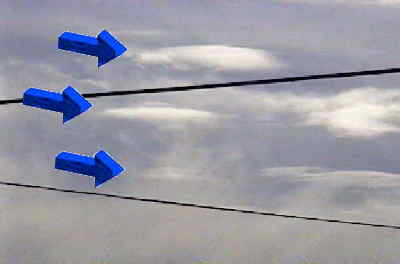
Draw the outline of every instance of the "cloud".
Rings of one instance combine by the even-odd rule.
[[[195,70],[202,68],[212,69],[216,71],[243,71],[268,70],[280,68],[284,66],[283,63],[268,52],[260,49],[256,49],[217,45],[195,45],[191,46],[169,47],[154,50],[142,51],[135,55],[131,53],[130,57],[134,57],[135,61],[142,64],[157,65],[163,65],[175,68],[175,69],[184,71]]]
[[[379,0],[381,1],[376,1],[380,4],[392,5],[395,4],[400,4],[400,1],[398,0]]]
[[[336,215],[335,206],[341,210],[373,194],[364,186],[364,194],[345,188],[330,188],[335,181],[355,179],[370,181],[360,176],[346,176],[342,170],[344,166],[386,169],[397,152],[392,137],[375,152],[368,153],[358,140],[332,141],[325,135],[314,138],[314,127],[300,131],[266,126],[251,126],[234,121],[216,123],[221,131],[202,130],[212,118],[184,119],[142,114],[139,122],[130,116],[109,117],[97,122],[91,118],[106,109],[139,108],[191,110],[215,114],[229,112],[251,122],[261,104],[264,114],[270,111],[262,99],[272,93],[255,94],[252,87],[246,87],[247,93],[234,94],[232,88],[184,93],[168,93],[93,100],[94,109],[63,128],[58,115],[15,105],[2,108],[3,126],[1,156],[6,157],[0,164],[7,173],[2,175],[3,180],[93,191],[92,181],[84,176],[70,176],[54,169],[54,158],[61,150],[90,155],[102,148],[120,161],[127,173],[98,191],[126,195],[243,208],[256,206],[259,210],[349,220],[393,224],[399,223],[396,187],[386,191],[387,203],[355,208],[364,212],[360,217],[352,211]],[[310,9],[299,10],[296,6],[241,1],[238,8],[200,3],[193,9],[194,2],[136,1],[118,1],[118,8],[113,8],[113,2],[75,1],[61,2],[47,0],[38,5],[24,4],[12,5],[0,0],[7,25],[2,30],[2,75],[5,79],[3,98],[16,98],[31,86],[60,92],[69,83],[83,93],[102,91],[97,82],[105,82],[107,90],[139,89],[180,85],[185,81],[214,82],[216,77],[200,71],[174,72],[175,62],[165,63],[168,67],[165,71],[155,64],[146,63],[143,71],[124,56],[98,71],[95,58],[81,55],[73,55],[57,51],[56,37],[65,30],[95,36],[104,25],[131,50],[138,48],[152,49],[198,43],[220,43],[245,47],[275,47],[302,71],[312,71],[312,65],[329,69],[345,65],[392,64],[382,51],[393,51],[396,27],[392,25],[391,14],[373,13],[363,16],[350,15],[343,9],[332,13],[333,19],[326,19],[326,11]],[[315,263],[371,263],[370,255],[379,250],[382,262],[394,262],[400,238],[385,230],[274,217],[263,217],[241,214],[92,197],[68,193],[44,192],[12,187],[2,187],[2,210],[10,213],[1,216],[0,236],[4,242],[0,255],[4,263],[95,263],[128,263],[134,259],[139,263],[195,263],[192,256],[203,256],[209,263],[258,262],[275,257],[276,263],[298,263],[297,256],[313,254]],[[291,163],[302,165],[314,164],[341,167],[337,170],[303,167],[296,175],[293,171],[288,185],[264,176],[264,184],[253,184],[261,166],[284,166]],[[133,25],[136,29],[163,29],[167,33],[159,36],[148,32],[113,33],[122,25]],[[157,128],[170,123],[183,124],[184,129],[170,133],[161,133]],[[216,69],[213,65],[178,61],[190,69]],[[297,91],[306,104],[331,98],[305,95]],[[314,106],[305,112],[298,110],[293,113],[304,118],[321,109]],[[145,100],[157,100],[170,103],[163,105],[140,104]],[[19,65],[7,65],[8,59],[23,58]],[[229,53],[238,62],[247,61],[247,57]],[[291,110],[276,108],[277,122],[285,121],[277,113]],[[322,153],[338,157],[328,162]],[[382,85],[390,85],[390,78],[381,78]],[[304,58],[315,61],[310,66],[304,65]],[[199,124],[194,129],[183,120]],[[54,71],[38,64],[54,65]],[[371,30],[378,34],[371,43]],[[341,255],[335,254],[333,248],[341,248]],[[346,30],[342,25],[352,25],[352,30]],[[350,148],[361,150],[356,156]],[[326,193],[330,194],[328,202],[324,199]],[[334,172],[343,175],[334,178]],[[229,14],[220,20],[222,13]],[[156,128],[146,122],[157,124]]]
[[[285,184],[291,187],[286,190],[291,195],[283,197],[285,202],[284,208],[289,211],[298,212],[303,214],[310,213],[310,208],[315,208],[320,214],[328,215],[334,212],[335,215],[345,214],[358,215],[359,220],[363,216],[369,216],[373,211],[377,212],[386,209],[386,213],[390,213],[400,198],[398,190],[400,182],[400,174],[387,173],[378,171],[346,170],[335,170],[318,167],[295,166],[293,167],[274,167],[264,169],[262,173],[265,176],[260,179],[278,182]]]
[[[265,94],[262,99],[258,98],[262,103],[264,107],[263,111],[275,114],[279,112],[288,113],[294,113],[300,119],[293,123],[297,125],[318,126],[322,126],[339,137],[357,137],[368,138],[380,136],[387,133],[396,132],[400,132],[400,92],[394,90],[380,89],[372,87],[364,87],[342,92],[336,95],[324,96],[319,96],[314,94],[297,95],[289,93]]]
[[[179,180],[179,181],[186,180],[204,182],[216,182],[219,180],[209,177],[204,177],[204,174],[200,174],[204,171],[204,167],[199,166],[198,162],[194,164],[190,164],[190,162],[188,159],[188,166],[183,168],[184,167],[179,167],[167,165],[163,165],[167,162],[165,161],[170,161],[176,163],[176,157],[172,157],[171,153],[167,153],[166,155],[159,160],[154,162],[158,165],[146,171],[145,172],[143,177],[148,178],[156,179]],[[202,164],[200,165],[206,166],[206,164]]]
[[[153,122],[160,122],[164,121],[173,122],[207,122],[218,117],[214,113],[206,111],[197,110],[188,108],[176,108],[169,106],[141,106],[137,107],[115,108],[109,109],[104,111],[103,114],[111,116],[117,118],[132,119],[136,119],[148,121]]]
[[[165,35],[166,33],[166,32],[159,30],[151,30],[147,29],[149,30],[119,30],[112,32],[116,35],[121,35],[131,37],[144,37],[149,36],[149,37]]]
[[[3,99],[4,97],[4,95],[7,88],[5,77],[0,75],[0,95]]]
[[[392,6],[400,4],[400,0],[285,0],[283,1],[290,2],[298,2],[302,3],[319,4],[330,4],[334,3],[350,5],[367,5],[382,6],[389,5],[387,6]]]
[[[334,170],[327,168],[307,166],[290,166],[286,167],[276,167],[266,168],[262,170],[263,175],[269,178],[283,178],[290,181],[307,181],[313,183],[332,181],[329,185],[330,187],[344,185],[353,185],[359,187],[383,187],[398,186],[400,177],[400,174],[396,174],[376,171],[346,170]]]
[[[203,100],[196,100],[188,95],[184,95],[178,100],[163,104],[151,102],[143,103],[139,106],[122,108],[113,108],[106,110],[103,114],[119,118],[142,120],[160,125],[171,124],[211,124],[218,120],[233,121],[237,122],[264,123],[289,126],[321,126],[337,137],[346,138],[362,138],[366,139],[379,137],[391,133],[396,133],[400,131],[400,92],[396,90],[376,88],[377,87],[365,86],[344,91],[337,94],[323,95],[310,92],[302,94],[295,94],[291,92],[272,92],[268,91],[260,93],[251,92],[236,88],[223,91],[223,99],[230,104],[221,104],[216,93],[211,99]],[[219,109],[218,113],[196,109],[210,109]],[[184,101],[192,107],[170,105],[179,105]]]

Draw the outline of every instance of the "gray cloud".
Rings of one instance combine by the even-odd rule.
[[[18,105],[1,106],[0,164],[3,169],[2,180],[94,191],[92,178],[55,170],[54,157],[63,150],[90,156],[101,149],[107,151],[126,168],[126,172],[103,186],[97,191],[138,196],[340,219],[391,224],[400,222],[397,214],[398,150],[397,93],[398,79],[396,75],[374,77],[199,91],[89,99],[95,107],[63,126],[60,114]],[[0,97],[6,98],[20,97],[29,86],[59,92],[69,84],[82,93],[264,78],[291,75],[392,66],[396,64],[398,15],[396,10],[363,5],[348,10],[344,5],[305,5],[276,1],[260,2],[238,1],[73,1],[68,2],[52,1],[0,1]],[[0,200],[0,260],[6,263],[85,263],[105,261],[113,263],[193,263],[202,259],[212,263],[298,263],[307,259],[321,263],[371,263],[376,256],[383,263],[398,263],[398,231],[278,218],[246,215],[115,200],[96,197],[22,189],[2,186]],[[56,38],[65,30],[94,36],[104,27],[123,42],[132,54],[173,51],[165,67],[150,63],[139,64],[126,54],[97,70],[95,58],[56,50]],[[278,68],[270,67],[268,54],[280,59],[287,67]],[[218,47],[213,53],[209,50],[196,57],[193,47]],[[183,71],[174,67],[180,63],[196,70]],[[235,52],[218,57],[229,48],[236,47]],[[101,114],[113,108],[113,115]],[[190,50],[182,56],[182,47]],[[175,129],[164,129],[173,123]],[[203,58],[207,53],[214,58]]]
[[[330,4],[334,3],[350,5],[363,5],[382,6],[386,6],[395,7],[399,5],[400,1],[398,0],[336,0],[332,1],[322,0],[285,0],[283,1],[298,3],[322,4]]]

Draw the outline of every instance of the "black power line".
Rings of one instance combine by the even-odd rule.
[[[97,93],[85,93],[81,95],[87,98],[111,96],[117,96],[137,94],[157,93],[168,92],[173,92],[194,90],[207,89],[212,89],[226,87],[234,87],[252,85],[256,85],[278,83],[291,82],[307,80],[322,79],[345,78],[370,75],[376,75],[394,73],[400,73],[400,68],[386,68],[388,69],[374,70],[360,71],[348,72],[344,72],[325,74],[290,77],[269,79],[257,80],[244,81],[221,83],[215,83],[198,85],[180,86],[147,89],[114,91]],[[0,100],[0,105],[19,103],[22,103],[22,98],[15,98],[17,99]]]
[[[104,193],[90,192],[79,191],[71,189],[64,189],[52,187],[45,186],[24,184],[0,181],[0,185],[14,186],[28,188],[61,192],[92,195],[120,199],[132,200],[146,202],[166,204],[174,205],[176,206],[191,207],[207,209],[223,211],[240,212],[238,213],[261,215],[300,219],[310,221],[315,221],[335,223],[357,225],[395,229],[397,230],[400,229],[400,226],[359,222],[348,221],[333,219],[329,219],[314,217],[310,217],[294,215],[282,214],[249,210],[240,209],[197,204],[193,203],[180,202],[147,198],[142,198],[131,196],[127,196],[111,194]]]

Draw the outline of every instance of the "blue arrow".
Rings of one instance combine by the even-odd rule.
[[[96,38],[69,32],[65,32],[59,36],[58,41],[58,48],[64,50],[75,52],[98,57],[98,67],[102,66],[109,61],[119,56],[128,49],[123,45],[116,39],[107,31],[103,30],[102,32],[98,34]]]
[[[57,169],[64,170],[75,173],[82,174],[95,177],[95,186],[96,188],[105,182],[118,175],[124,170],[116,161],[114,161],[110,155],[103,151],[100,151],[95,154],[94,158],[83,156],[76,154],[66,152],[62,152],[58,154],[55,160],[55,168]]]
[[[63,124],[78,115],[88,110],[92,105],[73,88],[69,86],[60,94],[34,88],[30,88],[26,90],[23,96],[23,105],[25,105],[44,109],[63,113]]]

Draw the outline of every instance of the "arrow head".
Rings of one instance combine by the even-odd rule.
[[[104,151],[100,151],[95,154],[94,160],[95,159],[96,166],[95,177],[95,186],[96,188],[103,184],[103,183],[120,174],[124,169],[124,168],[117,163],[112,157],[105,152]]]
[[[64,100],[63,103],[63,123],[65,123],[73,118],[78,115],[88,110],[92,105],[73,88],[69,86],[63,91],[62,95]]]
[[[108,31],[104,30],[102,32],[98,34],[97,39],[99,43],[100,46],[98,50],[98,67],[102,66],[103,65],[113,59],[123,54],[127,49],[126,47],[115,38],[108,32]]]

